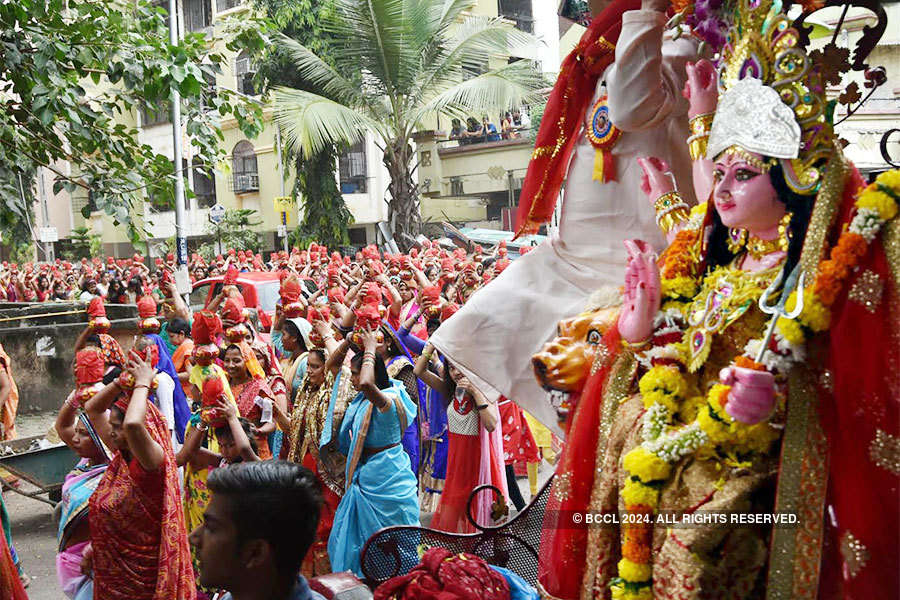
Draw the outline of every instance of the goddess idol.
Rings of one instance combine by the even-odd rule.
[[[688,69],[691,104],[701,102],[706,89],[719,90],[714,113],[693,112],[691,150],[700,165],[712,169],[713,187],[709,200],[691,210],[665,182],[659,161],[644,161],[648,189],[671,243],[659,259],[642,241],[629,241],[624,296],[616,324],[604,334],[582,396],[570,414],[567,445],[554,481],[541,548],[540,584],[545,598],[605,598],[639,600],[654,598],[896,598],[900,587],[896,559],[900,552],[898,525],[900,316],[897,311],[900,237],[896,216],[900,194],[900,171],[886,172],[867,188],[842,155],[829,120],[824,85],[778,0],[738,0],[736,17],[716,69],[704,62]],[[580,529],[572,525],[572,514],[584,511],[614,515],[616,524]],[[704,72],[714,84],[704,87]]]

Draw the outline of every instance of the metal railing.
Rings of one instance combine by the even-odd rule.
[[[234,193],[244,193],[259,191],[259,178],[258,174],[233,174],[231,189]]]

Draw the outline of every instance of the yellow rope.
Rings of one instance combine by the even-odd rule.
[[[39,313],[39,314],[11,317],[0,318],[0,322],[19,320],[42,318],[63,315],[84,313],[84,309],[77,309],[79,310],[74,310],[50,313]]]

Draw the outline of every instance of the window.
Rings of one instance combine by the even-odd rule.
[[[141,123],[142,127],[149,127],[162,124],[169,123],[171,115],[171,101],[165,100],[157,106],[152,106],[148,105],[141,108]]]
[[[365,141],[363,140],[358,142],[348,149],[339,159],[339,172],[341,193],[345,194],[358,193],[366,193],[367,187],[367,171],[365,147]]]
[[[216,192],[214,176],[210,169],[204,168],[199,160],[195,159],[193,165],[192,171],[193,183],[193,191],[197,198],[198,208],[209,208],[216,204]]]
[[[213,103],[213,99],[217,96],[217,88],[216,77],[214,74],[203,72],[203,78],[205,83],[202,92],[200,101],[202,109],[208,111],[216,109]]]
[[[217,0],[217,12],[223,12],[230,9],[238,6],[242,4],[242,0]]]
[[[235,74],[237,82],[237,90],[243,94],[253,96],[258,94],[253,82],[253,78],[255,74],[255,70],[252,66],[249,54],[245,50],[237,58],[235,62]]]
[[[529,33],[534,33],[534,22],[532,10],[532,0],[498,0],[498,12],[500,16],[506,18],[515,22],[516,28]]]
[[[210,25],[212,21],[212,11],[211,0],[184,0],[184,22],[186,30],[192,32],[202,30]]]
[[[238,143],[234,148],[232,153],[233,173],[233,191],[236,193],[245,193],[259,190],[259,181],[257,164],[257,160],[254,148],[250,142],[245,140]]]

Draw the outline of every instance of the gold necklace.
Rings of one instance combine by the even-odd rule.
[[[757,237],[742,229],[731,229],[727,240],[730,252],[737,254],[742,250],[746,250],[747,254],[755,260],[760,260],[767,255],[776,252],[787,252],[791,236],[788,227],[793,214],[788,212],[783,217],[778,226],[778,234],[775,238],[768,240]]]

